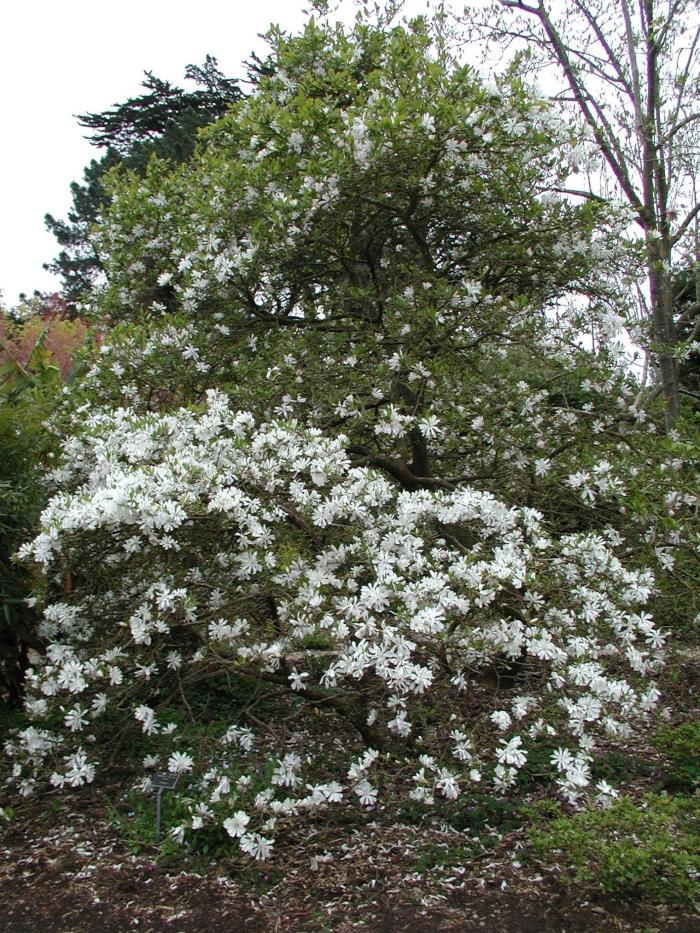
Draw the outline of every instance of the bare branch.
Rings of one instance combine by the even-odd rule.
[[[624,88],[630,100],[634,101],[634,89],[628,80],[625,74],[620,61],[607,40],[597,20],[591,13],[588,7],[579,0],[575,0],[575,5],[585,18],[605,52],[608,60],[617,75],[618,81]]]
[[[698,43],[700,40],[700,26],[698,26],[694,34],[688,53],[687,59],[685,65],[680,74],[676,76],[675,84],[677,89],[676,100],[673,112],[668,122],[671,128],[671,132],[670,137],[675,134],[678,118],[687,88],[687,84]]]
[[[525,12],[539,14],[539,6],[530,6],[521,0],[498,0],[504,6],[519,9]]]
[[[665,134],[664,141],[668,142],[672,141],[678,132],[679,132],[687,126],[700,118],[700,113],[694,113],[687,116],[673,127],[670,131]]]
[[[604,204],[608,204],[608,199],[602,196],[586,190],[573,189],[569,188],[558,188],[553,189],[556,193],[567,194],[598,202]]]
[[[641,82],[634,44],[634,38],[630,12],[627,0],[620,0],[620,5],[624,21],[628,60],[632,77],[632,100],[635,116],[635,128],[640,135],[643,131],[644,120],[641,108],[642,100]]]
[[[538,7],[531,7],[520,0],[498,0],[502,5],[517,8],[534,15],[538,18],[550,44],[551,49],[566,78],[577,105],[590,128],[603,155],[630,204],[644,221],[648,220],[648,213],[634,188],[628,173],[625,155],[601,106],[587,89],[578,76],[576,67],[569,55],[563,40],[542,2]]]
[[[694,219],[700,215],[700,202],[697,202],[694,206],[688,213],[683,221],[677,229],[671,240],[673,244],[677,243],[684,236]]]

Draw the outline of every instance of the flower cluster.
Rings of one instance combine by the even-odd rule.
[[[406,793],[419,801],[456,800],[477,780],[506,792],[528,762],[528,749],[548,737],[561,747],[553,766],[563,793],[573,801],[587,788],[597,736],[625,735],[633,719],[645,716],[658,697],[650,678],[660,661],[663,638],[643,608],[654,586],[650,571],[627,569],[615,552],[615,534],[551,535],[533,509],[512,507],[477,489],[399,491],[384,475],[349,464],[342,437],[330,438],[292,422],[256,423],[252,416],[232,410],[224,394],[210,391],[204,409],[143,416],[125,409],[89,416],[81,436],[70,439],[57,474],[63,486],[43,513],[40,532],[22,551],[47,577],[43,629],[50,646],[28,675],[31,715],[60,727],[30,728],[8,743],[22,791],[28,794],[47,767],[52,784],[76,786],[94,779],[102,735],[129,718],[153,750],[149,759],[188,779],[197,804],[183,833],[217,821],[256,859],[268,855],[276,821],[345,801],[373,807],[389,774],[412,756],[418,768]],[[173,690],[183,696],[202,679],[229,676],[276,688],[301,718],[295,744],[279,753],[263,787],[252,769],[260,736],[239,720],[228,723],[215,742],[184,746],[180,721],[168,708]],[[345,751],[313,727],[319,704],[352,734]],[[514,684],[495,692],[490,713],[473,700],[493,675]],[[347,750],[364,742],[370,749],[343,766]],[[304,734],[316,754],[299,753]],[[61,592],[66,573],[71,573],[71,593]]]

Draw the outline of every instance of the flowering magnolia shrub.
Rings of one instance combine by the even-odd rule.
[[[351,30],[311,21],[299,36],[268,35],[275,66],[224,119],[206,129],[192,161],[178,167],[154,159],[145,178],[127,174],[113,180],[112,203],[96,238],[108,276],[91,301],[96,316],[120,322],[82,387],[85,413],[99,406],[159,412],[193,404],[216,388],[259,421],[294,418],[331,436],[345,435],[352,465],[374,467],[407,491],[476,487],[508,502],[535,505],[556,535],[614,527],[622,536],[635,567],[653,561],[630,517],[640,513],[642,533],[657,532],[648,501],[628,507],[639,486],[688,490],[694,479],[660,471],[676,453],[654,451],[654,476],[644,460],[657,427],[638,403],[639,388],[616,361],[612,340],[624,322],[625,300],[620,284],[632,272],[622,233],[629,221],[601,203],[576,204],[559,193],[570,174],[585,164],[585,146],[571,126],[512,74],[492,86],[446,54],[425,19],[405,25],[377,28],[359,20]],[[668,543],[665,528],[652,544],[683,548],[688,535]],[[596,353],[584,348],[581,333],[595,333]]]
[[[189,812],[174,836],[230,836],[247,856],[266,859],[275,843],[342,809],[408,806],[443,815],[457,811],[479,787],[509,794],[536,773],[572,802],[591,796],[607,804],[617,791],[591,776],[598,741],[625,736],[655,706],[668,606],[687,619],[697,602],[690,572],[696,553],[696,454],[682,432],[661,438],[613,344],[626,307],[619,287],[630,271],[617,212],[592,203],[577,206],[557,193],[584,156],[572,130],[513,76],[492,88],[437,49],[428,23],[420,19],[405,27],[373,28],[360,20],[350,32],[311,22],[299,37],[270,34],[274,67],[228,115],[205,132],[192,161],[179,167],[153,160],[146,178],[114,178],[113,200],[96,242],[108,274],[90,300],[96,317],[118,322],[83,381],[71,387],[54,428],[70,432],[51,477],[56,491],[22,557],[36,568],[44,648],[29,672],[27,710],[34,723],[9,741],[16,785],[25,795],[44,782],[78,788],[118,761],[143,775],[156,768],[179,774],[180,805]]]
[[[663,638],[643,608],[654,585],[650,571],[627,568],[617,555],[621,539],[613,532],[551,536],[535,509],[513,507],[475,489],[401,491],[379,472],[349,465],[343,437],[329,438],[294,421],[257,424],[251,415],[232,410],[223,394],[210,390],[205,407],[144,415],[125,409],[91,415],[81,434],[68,440],[54,478],[60,488],[42,515],[40,534],[21,551],[44,575],[42,633],[49,646],[28,675],[28,711],[36,722],[7,743],[21,792],[28,795],[42,778],[62,788],[92,781],[101,762],[135,743],[147,766],[181,774],[190,804],[190,819],[175,831],[179,837],[218,824],[255,859],[269,856],[276,831],[301,815],[352,804],[367,807],[405,797],[431,806],[437,798],[458,802],[478,781],[504,792],[515,785],[533,747],[550,749],[552,775],[564,796],[573,802],[590,787],[597,737],[627,735],[632,721],[647,714],[658,696],[651,677],[660,663]],[[197,730],[191,705],[207,683],[246,682],[247,698],[216,721],[214,731]],[[274,697],[279,714],[265,723],[254,712],[260,690]],[[603,800],[616,792],[603,782],[591,789]]]

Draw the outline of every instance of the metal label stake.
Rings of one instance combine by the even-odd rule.
[[[180,775],[169,773],[156,773],[150,777],[150,787],[157,790],[156,799],[156,841],[160,842],[161,822],[161,801],[163,790],[170,790],[175,788]]]

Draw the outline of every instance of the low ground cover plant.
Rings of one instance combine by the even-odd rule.
[[[700,806],[697,799],[648,794],[637,801],[623,796],[605,810],[588,810],[552,819],[543,830],[531,830],[534,852],[551,864],[555,863],[562,869],[564,878],[605,893],[660,903],[692,904],[697,901],[700,885]]]

